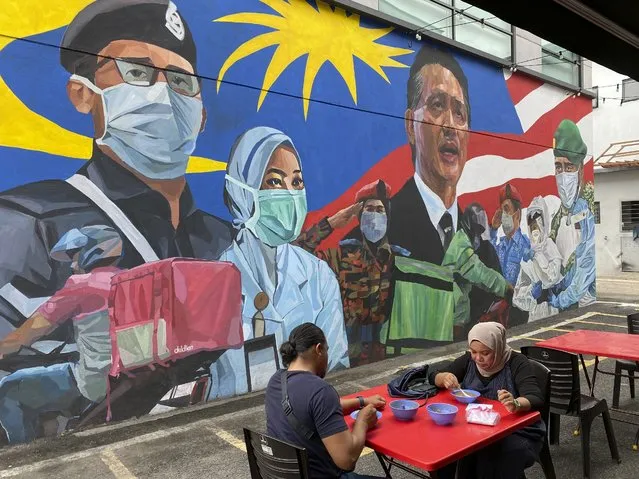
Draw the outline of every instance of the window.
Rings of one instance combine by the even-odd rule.
[[[379,0],[379,11],[421,27],[424,32],[433,32],[455,40],[481,51],[506,60],[511,58],[512,48],[512,26],[489,13],[461,0]]]
[[[600,216],[600,202],[595,202],[594,205],[594,209],[593,213],[595,218],[595,224],[600,224],[601,217]]]
[[[452,0],[444,0],[436,2],[427,0],[379,0],[379,10],[382,12],[420,27],[426,32],[432,32],[452,39]]]
[[[629,78],[623,80],[622,85],[622,103],[633,101],[639,99],[639,82]]]
[[[621,206],[621,231],[632,231],[635,225],[639,225],[639,201],[622,201]]]
[[[558,80],[575,85],[579,85],[580,77],[579,73],[580,63],[580,57],[577,55],[552,43],[542,40],[542,56],[541,61],[542,65],[542,73]]]

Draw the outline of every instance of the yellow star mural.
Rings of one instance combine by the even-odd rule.
[[[4,112],[0,116],[0,146],[38,151],[59,156],[82,159],[90,159],[92,151],[92,139],[66,129],[29,109],[13,92],[0,75],[0,103]],[[42,0],[3,0],[0,12],[0,51],[13,41],[34,36],[66,26],[82,8],[90,4],[94,0],[47,0],[45,13]],[[222,162],[200,157],[191,157],[188,173],[199,173],[224,170],[226,165]]]
[[[259,0],[278,14],[243,12],[217,18],[216,22],[259,25],[273,30],[250,39],[235,50],[223,64],[218,76],[217,88],[219,92],[226,73],[234,64],[251,55],[272,46],[277,46],[266,70],[257,107],[259,111],[272,86],[279,77],[294,61],[303,56],[307,56],[302,90],[303,114],[307,118],[313,86],[320,68],[327,62],[333,65],[346,84],[354,103],[357,104],[357,86],[354,59],[358,58],[385,80],[390,82],[382,67],[407,68],[393,57],[413,53],[409,50],[380,44],[376,41],[391,32],[393,28],[366,28],[360,25],[360,16],[355,14],[348,15],[344,10],[319,1],[316,8],[305,0]]]

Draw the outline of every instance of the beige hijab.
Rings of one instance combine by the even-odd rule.
[[[507,343],[506,338],[506,330],[500,323],[494,322],[483,322],[475,325],[470,331],[468,335],[468,341],[469,347],[473,340],[479,341],[494,352],[494,363],[487,369],[482,369],[477,365],[478,370],[482,376],[489,377],[497,373],[503,369],[511,357],[512,349]]]

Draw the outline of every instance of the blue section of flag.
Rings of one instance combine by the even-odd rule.
[[[292,138],[302,157],[305,182],[308,190],[309,210],[318,209],[334,200],[386,155],[407,142],[403,118],[406,105],[406,86],[409,68],[384,68],[390,84],[359,59],[355,59],[358,105],[354,104],[345,82],[330,63],[323,65],[315,80],[308,118],[304,119],[301,97],[306,57],[299,58],[277,80],[258,113],[257,103],[263,78],[275,48],[271,47],[242,60],[231,67],[218,95],[215,82],[222,64],[235,49],[250,38],[271,30],[260,26],[214,22],[217,17],[245,11],[277,14],[261,2],[242,0],[212,2],[208,0],[175,0],[179,10],[190,25],[198,46],[198,70],[206,79],[203,83],[203,98],[209,115],[206,128],[199,138],[195,155],[225,161],[237,136],[253,126],[264,125],[280,129]],[[30,109],[71,131],[90,136],[93,130],[89,117],[76,112],[66,97],[65,85],[69,75],[59,64],[58,48],[15,40],[0,53],[0,74],[15,93]],[[459,53],[457,57],[468,77],[474,130],[502,133],[522,133],[520,123],[507,91],[501,68],[478,59]],[[5,188],[44,178],[62,178],[68,176],[81,162],[40,153],[2,148],[0,152],[3,169],[0,187]],[[190,184],[200,208],[228,218],[222,199],[223,173],[190,175]],[[397,30],[376,41],[383,44],[416,50],[420,43],[413,40],[409,48],[409,35]],[[65,31],[61,29],[31,38],[36,42],[58,45]],[[410,67],[413,54],[394,58]],[[368,27],[384,27],[371,20],[361,22]]]

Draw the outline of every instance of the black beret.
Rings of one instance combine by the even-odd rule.
[[[186,22],[177,11],[175,4],[169,0],[96,0],[79,12],[67,28],[61,44],[61,65],[71,73],[75,73],[76,62],[90,55],[95,55],[110,43],[117,40],[134,40],[156,45],[176,53],[187,60],[196,68],[196,47],[190,30]]]

